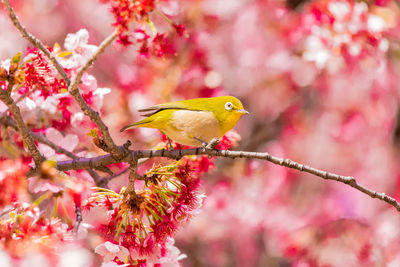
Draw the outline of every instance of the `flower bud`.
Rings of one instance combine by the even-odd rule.
[[[2,67],[0,67],[0,81],[6,81],[8,77],[8,73],[6,69]]]
[[[11,63],[9,71],[11,75],[12,74],[15,73],[16,70],[18,69],[20,60],[21,60],[21,52],[19,52],[11,59]]]

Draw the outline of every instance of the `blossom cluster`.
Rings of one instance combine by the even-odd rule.
[[[51,194],[49,190],[44,190],[44,194],[38,195],[36,199],[32,200],[31,195],[32,191],[28,189],[26,179],[27,166],[19,160],[12,162],[8,160],[1,161],[0,184],[2,188],[0,196],[0,207],[1,211],[0,224],[0,258],[1,266],[7,267],[16,266],[24,266],[27,264],[37,264],[41,263],[44,266],[66,266],[70,265],[79,266],[87,266],[91,262],[93,258],[90,252],[83,246],[81,242],[76,242],[71,226],[71,221],[63,203],[67,198],[77,194],[82,196],[82,191],[77,192],[76,183],[71,179],[62,185],[65,186],[69,183],[69,187],[72,191],[66,190],[58,191],[58,194]],[[63,207],[63,210],[58,210],[59,205]],[[63,222],[62,218],[67,218],[67,222]],[[52,206],[52,211],[48,208]],[[62,204],[57,205],[58,201]]]
[[[304,32],[307,36],[304,42],[304,50],[302,56],[304,60],[314,62],[318,69],[326,68],[333,72],[345,66],[348,67],[355,65],[367,57],[372,57],[377,60],[382,59],[389,48],[389,40],[383,35],[389,28],[394,26],[393,15],[387,10],[376,7],[370,10],[365,2],[343,1],[317,1],[307,7],[308,11],[302,14],[300,30]]]
[[[147,57],[151,54],[159,57],[163,57],[169,55],[174,55],[176,52],[172,42],[166,33],[159,33],[150,17],[150,13],[155,13],[165,20],[165,21],[179,36],[183,36],[185,29],[184,25],[173,23],[169,17],[158,7],[158,1],[152,0],[141,0],[137,1],[125,0],[112,0],[108,1],[111,6],[111,13],[113,14],[115,21],[112,25],[116,28],[119,34],[118,42],[125,47],[136,43],[140,44],[138,51],[139,55]],[[151,29],[151,33],[148,33],[147,27]],[[134,27],[134,31],[130,29]]]
[[[178,265],[178,261],[186,257],[173,245],[176,231],[199,213],[205,194],[200,192],[200,177],[214,166],[213,160],[205,156],[198,157],[192,156],[167,164],[155,164],[142,175],[135,185],[135,193],[129,192],[129,188],[123,187],[119,193],[107,189],[101,188],[85,201],[83,208],[90,211],[93,207],[101,207],[107,214],[107,219],[96,227],[106,241],[96,248],[96,252],[103,256],[105,262],[113,262],[119,264],[130,264],[134,266],[155,266],[167,264],[174,266]],[[237,135],[230,135],[224,137],[219,146],[223,148],[230,148],[237,140]],[[181,146],[174,142],[175,147]]]
[[[173,245],[173,236],[182,222],[186,222],[192,215],[196,214],[201,205],[203,195],[198,192],[199,177],[193,176],[194,172],[189,162],[183,163],[177,163],[155,166],[144,175],[145,183],[142,190],[136,190],[134,195],[130,195],[125,187],[119,194],[112,191],[101,189],[88,199],[87,206],[100,206],[105,208],[109,218],[106,224],[101,224],[98,230],[107,241],[96,248],[97,252],[104,256],[104,262],[113,261],[123,264],[127,263],[137,266],[152,266],[163,263],[178,264],[178,260],[184,257]],[[119,247],[118,253],[109,248],[110,244]],[[119,255],[119,251],[126,251],[123,257]]]

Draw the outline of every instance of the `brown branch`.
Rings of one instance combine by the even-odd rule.
[[[78,159],[80,158],[73,153],[55,144],[46,138],[46,137],[39,133],[32,132],[30,131],[32,138],[36,141],[40,143],[42,143],[50,147],[56,152],[60,154],[64,154],[72,159]],[[107,183],[103,181],[105,179],[101,177],[94,170],[90,169],[86,169],[87,172],[91,175],[95,182],[97,186],[106,187]],[[7,127],[10,127],[17,131],[18,131],[18,128],[12,118],[8,116],[1,116],[0,119],[0,123]]]
[[[75,99],[84,113],[86,115],[97,125],[108,148],[108,152],[112,153],[116,157],[122,157],[124,154],[124,150],[120,149],[114,142],[109,133],[107,127],[101,119],[99,113],[93,110],[85,101],[79,92],[78,85],[84,72],[90,67],[101,53],[104,52],[105,48],[111,44],[113,40],[115,40],[118,35],[116,31],[114,32],[102,42],[96,51],[78,71],[75,80],[71,81],[63,68],[56,58],[50,52],[40,40],[31,34],[22,26],[8,0],[2,0],[7,9],[10,18],[15,26],[28,41],[43,52],[50,60],[56,68],[69,87],[69,92]]]
[[[21,134],[23,140],[26,145],[28,150],[34,161],[36,167],[39,167],[41,163],[46,159],[42,156],[33,139],[30,132],[25,123],[23,119],[19,108],[9,94],[4,90],[0,90],[0,99],[5,103],[15,119],[15,123],[18,130]]]
[[[22,100],[28,96],[36,90],[36,88],[33,90],[28,91],[22,95],[16,100],[15,101],[16,105],[17,104],[22,101]],[[0,114],[0,117],[2,117],[6,115],[9,110],[8,108]],[[9,84],[8,86],[10,86]]]
[[[242,158],[266,160],[275,164],[309,173],[327,180],[334,180],[348,185],[368,195],[373,198],[377,198],[388,203],[400,211],[400,203],[393,198],[383,193],[377,192],[366,187],[356,182],[353,176],[344,176],[317,169],[310,166],[298,163],[289,159],[286,159],[273,156],[266,152],[252,152],[240,151],[218,150],[210,150],[203,148],[192,148],[194,149],[170,150],[131,150],[129,155],[119,161],[110,154],[100,156],[91,158],[81,158],[77,160],[62,161],[58,162],[56,168],[62,170],[94,168],[120,162],[130,162],[134,158],[139,159],[143,158],[164,157],[175,159],[181,158],[182,156],[197,155],[205,155],[229,158]]]
[[[24,38],[25,38],[36,47],[42,51],[50,60],[58,71],[64,80],[69,84],[70,80],[64,69],[54,56],[39,39],[34,36],[27,31],[22,25],[19,21],[18,18],[15,13],[9,2],[9,0],[3,0],[3,2],[6,8],[8,13],[11,20],[15,26],[20,32]]]
[[[100,178],[100,179],[97,183],[96,181],[96,185],[100,187],[104,187],[108,188],[107,185],[109,181],[117,177],[118,177],[127,172],[130,170],[130,167],[128,167],[118,172],[108,176]],[[137,179],[140,178],[140,179],[143,177],[140,177],[137,173],[136,177]]]
[[[32,132],[32,136],[36,141],[44,144],[48,146],[53,149],[56,153],[60,154],[64,154],[72,159],[79,159],[79,157],[73,153],[57,145],[51,141],[41,134]],[[103,187],[107,187],[107,183],[104,183],[103,178],[95,171],[91,169],[85,169],[91,176],[94,180],[97,186]]]
[[[130,165],[128,169],[129,169],[129,180],[128,185],[124,193],[123,202],[129,206],[131,210],[139,211],[140,204],[143,200],[143,197],[136,194],[135,187],[135,181],[137,176],[138,162],[138,158],[131,154],[129,161]]]
[[[77,89],[83,75],[86,70],[93,65],[93,64],[99,55],[104,52],[107,47],[118,37],[118,33],[117,30],[110,35],[100,44],[95,52],[77,72],[77,73],[74,80],[73,81],[69,86],[69,91],[72,91]]]
[[[117,37],[118,35],[117,31],[114,31],[111,35],[106,38],[100,45],[96,51],[78,71],[76,76],[74,80],[69,85],[68,92],[73,96],[83,112],[97,125],[102,135],[102,137],[107,147],[106,151],[111,153],[116,157],[121,157],[125,155],[123,150],[115,144],[109,132],[107,127],[102,120],[98,112],[92,109],[86,102],[80,94],[78,86],[84,73],[94,62],[100,54],[104,52],[105,48],[111,44]]]
[[[67,150],[62,147],[57,145],[51,141],[49,140],[43,135],[39,133],[34,133],[33,131],[32,135],[35,140],[48,146],[53,149],[56,153],[65,155],[72,159],[79,159],[79,157],[73,153]],[[86,170],[91,176],[94,180],[97,186],[106,187],[107,183],[103,183],[103,178],[95,171],[91,169],[86,169]]]
[[[136,179],[137,174],[138,162],[138,161],[135,157],[134,159],[130,161],[130,165],[128,169],[129,171],[129,179],[128,184],[127,191],[129,191],[128,189],[132,189],[134,192],[134,183]]]
[[[15,81],[14,79],[14,75],[12,75],[8,80],[8,84],[7,88],[6,92],[7,90],[8,95],[11,95],[12,90],[14,86]]]
[[[57,145],[46,138],[46,137],[39,133],[36,133],[32,132],[32,136],[36,141],[44,144],[48,146],[53,149],[56,153],[60,154],[64,154],[72,159],[78,159],[80,158],[73,153]],[[102,177],[95,171],[91,169],[86,169],[86,170],[91,176],[94,180],[97,186],[103,187],[107,187],[107,183],[104,182]]]
[[[109,133],[108,128],[104,123],[101,118],[98,112],[94,111],[86,102],[80,94],[78,86],[84,73],[94,62],[100,54],[104,52],[105,48],[109,46],[118,36],[118,32],[114,31],[111,35],[106,38],[100,45],[95,52],[78,71],[75,78],[69,85],[68,92],[73,96],[83,112],[97,125],[102,135],[102,137],[107,147],[106,151],[111,153],[116,157],[120,157],[124,155],[124,151],[117,146]]]
[[[130,167],[126,168],[116,173],[113,173],[115,174],[102,178],[108,181],[121,175],[127,172],[128,170],[129,172],[129,168]]]
[[[77,233],[79,229],[80,223],[81,223],[83,218],[82,219],[82,215],[81,206],[79,206],[76,204],[75,203],[76,207],[75,209],[76,219],[74,227],[74,232]]]
[[[63,154],[73,159],[78,159],[80,158],[71,152],[55,144],[49,140],[43,135],[42,134],[29,131],[29,132],[33,139],[40,143],[42,143],[50,147],[58,153]],[[17,131],[19,130],[17,126],[12,118],[8,116],[2,116],[0,119],[0,123],[8,127],[10,127]]]

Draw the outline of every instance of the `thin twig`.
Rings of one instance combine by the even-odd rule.
[[[28,96],[32,93],[37,89],[37,87],[33,90],[28,91],[22,95],[16,100],[15,101],[16,105],[17,104],[23,100],[24,98]],[[9,110],[8,108],[0,114],[0,117],[5,116]]]
[[[69,86],[69,90],[72,91],[77,89],[83,75],[86,70],[93,65],[93,64],[99,55],[103,53],[108,46],[118,37],[118,31],[116,30],[110,35],[100,44],[95,52],[77,72],[75,77],[73,81]]]
[[[48,146],[53,149],[56,153],[60,154],[64,154],[72,159],[78,159],[79,157],[73,153],[67,150],[62,147],[57,145],[51,141],[49,140],[43,135],[39,133],[34,133],[33,131],[32,135],[35,140]],[[106,184],[101,180],[103,179],[98,173],[91,169],[86,169],[87,172],[91,175],[95,182],[97,186],[106,187]]]
[[[111,44],[118,36],[117,31],[114,31],[111,35],[106,38],[100,45],[96,51],[78,71],[76,76],[74,80],[69,85],[68,92],[73,96],[83,112],[97,125],[102,135],[103,140],[107,146],[107,152],[111,153],[117,157],[121,157],[124,151],[117,146],[114,142],[109,132],[107,127],[102,120],[98,112],[97,112],[90,107],[83,98],[79,91],[78,86],[84,73],[94,62],[100,54],[104,52],[105,48]]]
[[[37,133],[32,132],[32,135],[35,140],[48,146],[53,149],[56,153],[60,154],[64,154],[72,159],[79,159],[79,157],[73,153],[67,150],[62,147],[57,145],[51,141],[47,139],[43,134]],[[92,177],[94,180],[97,186],[106,187],[106,184],[102,181],[103,179],[97,172],[89,168],[85,169]],[[100,169],[104,169],[102,168],[97,168]]]
[[[33,93],[33,92],[39,88],[40,87],[36,87],[32,90],[30,90],[26,92],[19,97],[18,97],[17,101],[16,99],[15,101],[17,104],[22,101],[26,97]]]
[[[126,168],[114,174],[103,178],[103,179],[110,180],[119,176],[127,172],[128,170],[129,172],[129,168],[130,167]]]
[[[100,117],[99,113],[93,110],[85,101],[79,92],[78,85],[84,72],[90,67],[101,53],[104,52],[105,48],[111,44],[113,40],[115,40],[118,35],[119,34],[115,31],[101,43],[96,51],[78,71],[75,80],[71,81],[62,66],[54,56],[50,52],[40,40],[31,34],[22,26],[8,0],[2,0],[7,9],[10,18],[17,29],[21,32],[22,36],[39,49],[47,56],[56,68],[66,83],[69,87],[68,89],[70,93],[75,99],[84,113],[86,115],[97,125],[108,148],[108,152],[112,153],[115,157],[122,157],[124,154],[124,150],[120,149],[114,142],[110,135],[106,126]]]
[[[71,158],[72,159],[78,159],[80,158],[73,153],[57,145],[49,140],[43,135],[39,133],[31,132],[30,130],[30,133],[33,139],[38,142],[46,145],[50,147],[56,152],[59,154],[63,154]],[[18,128],[12,118],[8,116],[4,116],[0,117],[0,123],[6,127],[10,127],[17,131],[18,131]],[[95,182],[97,186],[106,187],[106,183],[103,182],[103,178],[98,175],[94,170],[90,169],[86,169],[87,172],[91,175]]]
[[[0,90],[0,99],[5,103],[12,114],[15,120],[16,127],[17,127],[27,148],[35,163],[35,167],[39,167],[41,163],[46,159],[42,156],[33,139],[30,132],[25,123],[23,119],[19,108],[9,94],[4,90]]]
[[[76,205],[75,211],[76,217],[76,219],[74,227],[74,232],[77,233],[81,222],[82,222],[82,215],[81,206]]]
[[[3,0],[3,2],[6,8],[8,13],[11,20],[15,26],[20,32],[24,38],[25,38],[36,47],[42,51],[50,60],[56,68],[60,74],[67,84],[69,84],[70,80],[64,69],[54,56],[39,39],[34,36],[25,29],[20,22],[9,2],[9,0]]]
[[[138,162],[138,158],[131,156],[129,162],[130,165],[128,169],[129,171],[129,180],[128,185],[124,193],[124,200],[122,200],[132,208],[138,208],[138,200],[141,198],[136,194],[135,187],[135,182],[137,174]]]
[[[137,174],[138,162],[137,158],[134,158],[134,159],[130,161],[130,165],[128,169],[129,171],[129,175],[128,188],[130,188],[134,189],[134,183],[136,179]]]
[[[240,158],[257,159],[269,161],[275,164],[309,173],[327,180],[334,180],[348,185],[368,195],[373,198],[377,198],[388,203],[400,211],[400,203],[393,198],[384,193],[380,193],[370,189],[356,182],[353,176],[344,176],[317,169],[310,166],[298,163],[289,159],[286,159],[273,156],[268,153],[239,151],[219,150],[210,150],[203,148],[192,148],[194,149],[170,150],[131,150],[130,155],[120,160],[115,159],[111,154],[90,158],[81,158],[77,160],[62,161],[58,162],[56,168],[60,170],[95,168],[99,166],[104,166],[115,163],[124,162],[130,162],[134,158],[139,159],[143,158],[164,157],[175,159],[185,156],[194,155],[205,155],[229,158]]]
[[[44,144],[48,146],[53,149],[56,153],[60,154],[64,154],[72,159],[78,159],[79,157],[73,153],[57,145],[49,140],[43,135],[39,133],[36,133],[32,132],[32,136],[36,141]],[[91,176],[94,180],[97,186],[106,187],[106,183],[103,182],[103,178],[95,171],[91,169],[85,169]]]
[[[15,83],[14,76],[13,74],[12,77],[11,76],[9,80],[8,78],[8,83],[7,90],[6,90],[9,96],[10,94],[11,96],[11,93]]]
[[[61,154],[63,154],[71,158],[71,159],[75,159],[79,158],[78,156],[71,152],[57,145],[46,138],[46,137],[39,133],[34,133],[33,131],[32,135],[35,140],[48,146],[53,149],[56,153]],[[94,180],[97,186],[103,187],[107,187],[106,183],[103,182],[103,178],[95,171],[91,169],[85,169],[90,175]]]

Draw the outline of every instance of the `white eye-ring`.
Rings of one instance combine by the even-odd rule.
[[[226,102],[225,105],[225,109],[229,111],[230,110],[232,110],[233,106],[234,105],[230,102]]]

